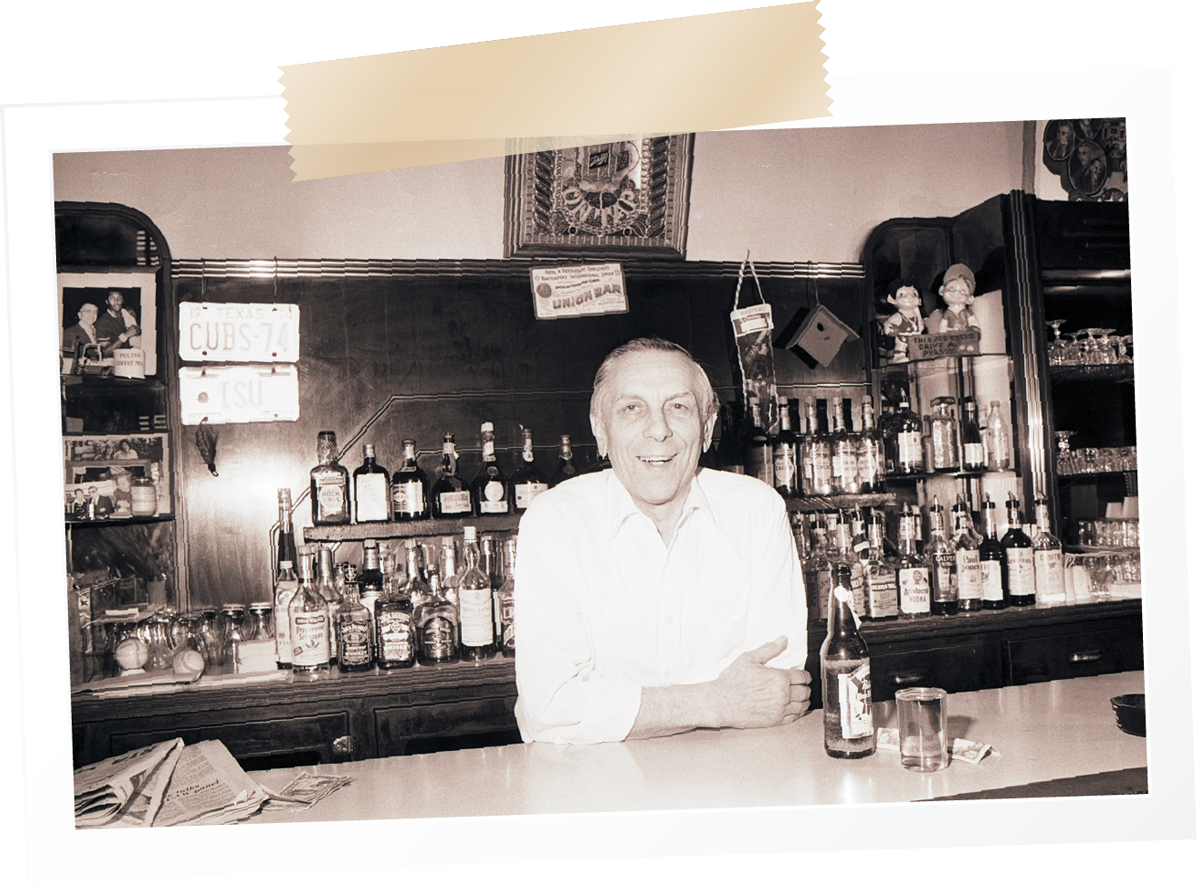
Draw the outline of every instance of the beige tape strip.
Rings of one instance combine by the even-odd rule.
[[[649,136],[735,128],[829,115],[822,33],[815,2],[779,6],[375,56],[287,66],[280,80],[287,105],[293,173],[300,180],[506,155]]]

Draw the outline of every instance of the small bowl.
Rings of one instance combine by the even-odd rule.
[[[1126,694],[1112,698],[1111,703],[1117,719],[1117,725],[1123,731],[1129,734],[1144,737],[1146,733],[1145,716],[1145,694]]]

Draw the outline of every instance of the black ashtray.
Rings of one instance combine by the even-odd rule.
[[[1146,733],[1145,718],[1145,694],[1125,694],[1111,698],[1111,703],[1116,716],[1118,727],[1126,733],[1144,737]]]

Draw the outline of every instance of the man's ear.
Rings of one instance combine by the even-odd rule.
[[[593,434],[597,442],[597,457],[603,459],[607,454],[607,441],[603,426],[603,420],[598,421],[594,412],[589,412],[589,419]]]
[[[709,415],[703,428],[703,451],[708,451],[711,446],[713,433],[718,416],[718,412],[715,408],[714,411]]]

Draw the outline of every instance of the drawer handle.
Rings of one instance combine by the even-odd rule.
[[[898,672],[892,675],[893,684],[897,686],[903,686],[915,684],[922,682],[926,677],[926,672]]]
[[[1101,650],[1087,650],[1073,653],[1071,654],[1070,659],[1071,664],[1093,662],[1100,660],[1102,656]]]
[[[351,736],[346,735],[335,738],[331,744],[331,751],[336,755],[343,756],[349,756],[352,752],[353,748]]]

